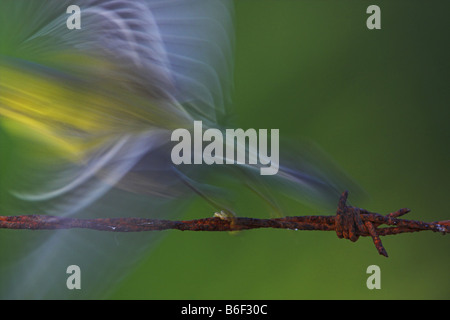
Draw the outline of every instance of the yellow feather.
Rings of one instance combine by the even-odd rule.
[[[108,70],[105,65],[97,64],[97,69],[90,69],[91,76],[90,80],[85,74],[81,76],[75,76],[71,73],[67,73],[40,66],[29,65],[24,66],[13,63],[0,63],[0,115],[16,122],[16,126],[9,123],[8,127],[14,131],[21,130],[30,133],[25,136],[39,136],[38,140],[51,145],[59,154],[72,158],[79,158],[91,150],[114,136],[145,131],[153,127],[164,128],[175,128],[185,125],[186,118],[180,106],[175,106],[163,108],[157,106],[160,101],[124,88],[124,84],[116,79],[110,79],[110,74],[102,76],[101,70]]]

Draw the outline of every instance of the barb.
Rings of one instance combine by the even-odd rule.
[[[224,214],[218,214],[210,218],[182,221],[161,220],[141,218],[114,218],[80,219],[41,215],[0,216],[0,228],[11,229],[44,230],[82,228],[100,231],[121,232],[131,232],[158,231],[170,229],[185,231],[236,231],[261,228],[276,228],[296,230],[308,230],[335,231],[338,237],[355,241],[361,236],[371,236],[379,254],[388,257],[387,253],[381,242],[380,236],[394,235],[400,233],[426,231],[439,232],[445,234],[450,232],[450,220],[428,223],[414,220],[398,219],[411,211],[406,208],[395,211],[384,216],[367,210],[346,205],[348,192],[344,191],[340,197],[336,216],[301,216],[266,219],[260,219],[228,216]],[[382,224],[389,227],[379,228]]]

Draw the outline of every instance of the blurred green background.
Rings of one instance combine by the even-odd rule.
[[[449,1],[341,1],[237,0],[236,5],[236,58],[234,104],[239,128],[279,128],[281,137],[315,140],[368,194],[371,199],[355,205],[380,213],[387,213],[407,206],[413,210],[406,218],[430,221],[450,219],[446,198],[450,192],[449,148],[450,66],[448,41],[450,34]],[[370,238],[362,238],[356,243],[338,239],[334,232],[321,232],[274,230],[253,230],[236,234],[168,231],[162,242],[104,298],[113,299],[450,299],[450,238],[429,232],[384,237],[382,241],[389,254],[389,258],[379,256]],[[0,178],[14,162],[5,150],[10,150],[17,141],[12,141],[0,132]],[[375,3],[381,8],[382,30],[368,30],[366,26],[366,7]],[[366,268],[373,264],[381,267],[381,290],[368,290]],[[211,216],[211,209],[199,200],[191,206],[184,218],[198,218]],[[249,216],[262,206],[258,201],[241,199],[248,211],[238,215]],[[298,215],[318,214],[293,205],[288,213]]]

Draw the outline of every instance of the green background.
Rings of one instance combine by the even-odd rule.
[[[236,40],[234,104],[239,128],[279,128],[281,137],[315,140],[371,197],[359,206],[380,213],[386,213],[408,206],[413,211],[405,218],[429,221],[450,219],[447,201],[449,193],[449,148],[450,66],[448,41],[450,33],[449,1],[295,1],[237,0],[236,5]],[[379,256],[370,238],[362,238],[356,243],[338,239],[334,232],[321,232],[274,230],[253,230],[236,234],[168,231],[160,244],[104,298],[113,299],[450,299],[450,242],[448,236],[427,232],[386,237],[382,239],[390,257]],[[366,26],[366,7],[375,3],[381,7],[381,30],[368,30]],[[366,288],[367,267],[374,264],[381,267],[381,290],[370,290]],[[1,134],[0,173],[4,174],[14,161],[3,151],[12,148],[14,143]],[[195,201],[184,218],[199,218],[211,215],[211,209],[200,201]],[[257,201],[242,199],[249,213],[261,207]],[[291,205],[290,213],[305,215],[318,212],[306,212],[304,207]]]

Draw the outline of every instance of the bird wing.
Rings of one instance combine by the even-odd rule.
[[[72,214],[86,207],[114,186],[145,154],[160,146],[163,137],[172,129],[192,125],[192,117],[201,117],[212,122],[217,121],[217,115],[224,112],[229,93],[226,93],[231,78],[232,18],[230,2],[194,0],[180,1],[106,1],[85,0],[79,2],[82,14],[82,30],[69,30],[66,26],[68,1],[25,2],[21,1],[2,3],[2,14],[11,16],[2,18],[2,30],[18,29],[17,21],[26,14],[27,22],[16,35],[2,32],[6,44],[0,53],[0,66],[3,76],[0,80],[0,115],[19,123],[21,130],[53,147],[53,157],[34,164],[34,168],[22,176],[14,194],[26,201],[45,203],[41,209],[50,214]]]
[[[159,148],[173,128],[191,126],[193,117],[200,117],[213,123],[224,110],[230,93],[228,88],[231,77],[232,26],[231,1],[205,0],[128,1],[118,0],[105,1],[89,0],[76,1],[81,9],[81,30],[68,30],[66,8],[74,2],[65,0],[31,1],[0,1],[0,114],[2,126],[12,137],[13,142],[6,151],[1,145],[2,153],[10,153],[13,159],[7,181],[14,197],[1,202],[2,211],[26,213],[87,217],[143,216],[168,219],[180,213],[182,207],[173,205],[170,201],[149,195],[142,196],[114,188],[144,156]],[[9,241],[17,254],[13,259],[2,263],[0,296],[11,298],[26,298],[101,297],[124,275],[123,270],[134,263],[143,251],[155,243],[156,233],[125,235],[78,230],[22,234],[20,242]],[[65,268],[73,263],[79,265],[83,273],[84,290],[78,295],[65,287]],[[171,179],[161,177],[161,183]]]

